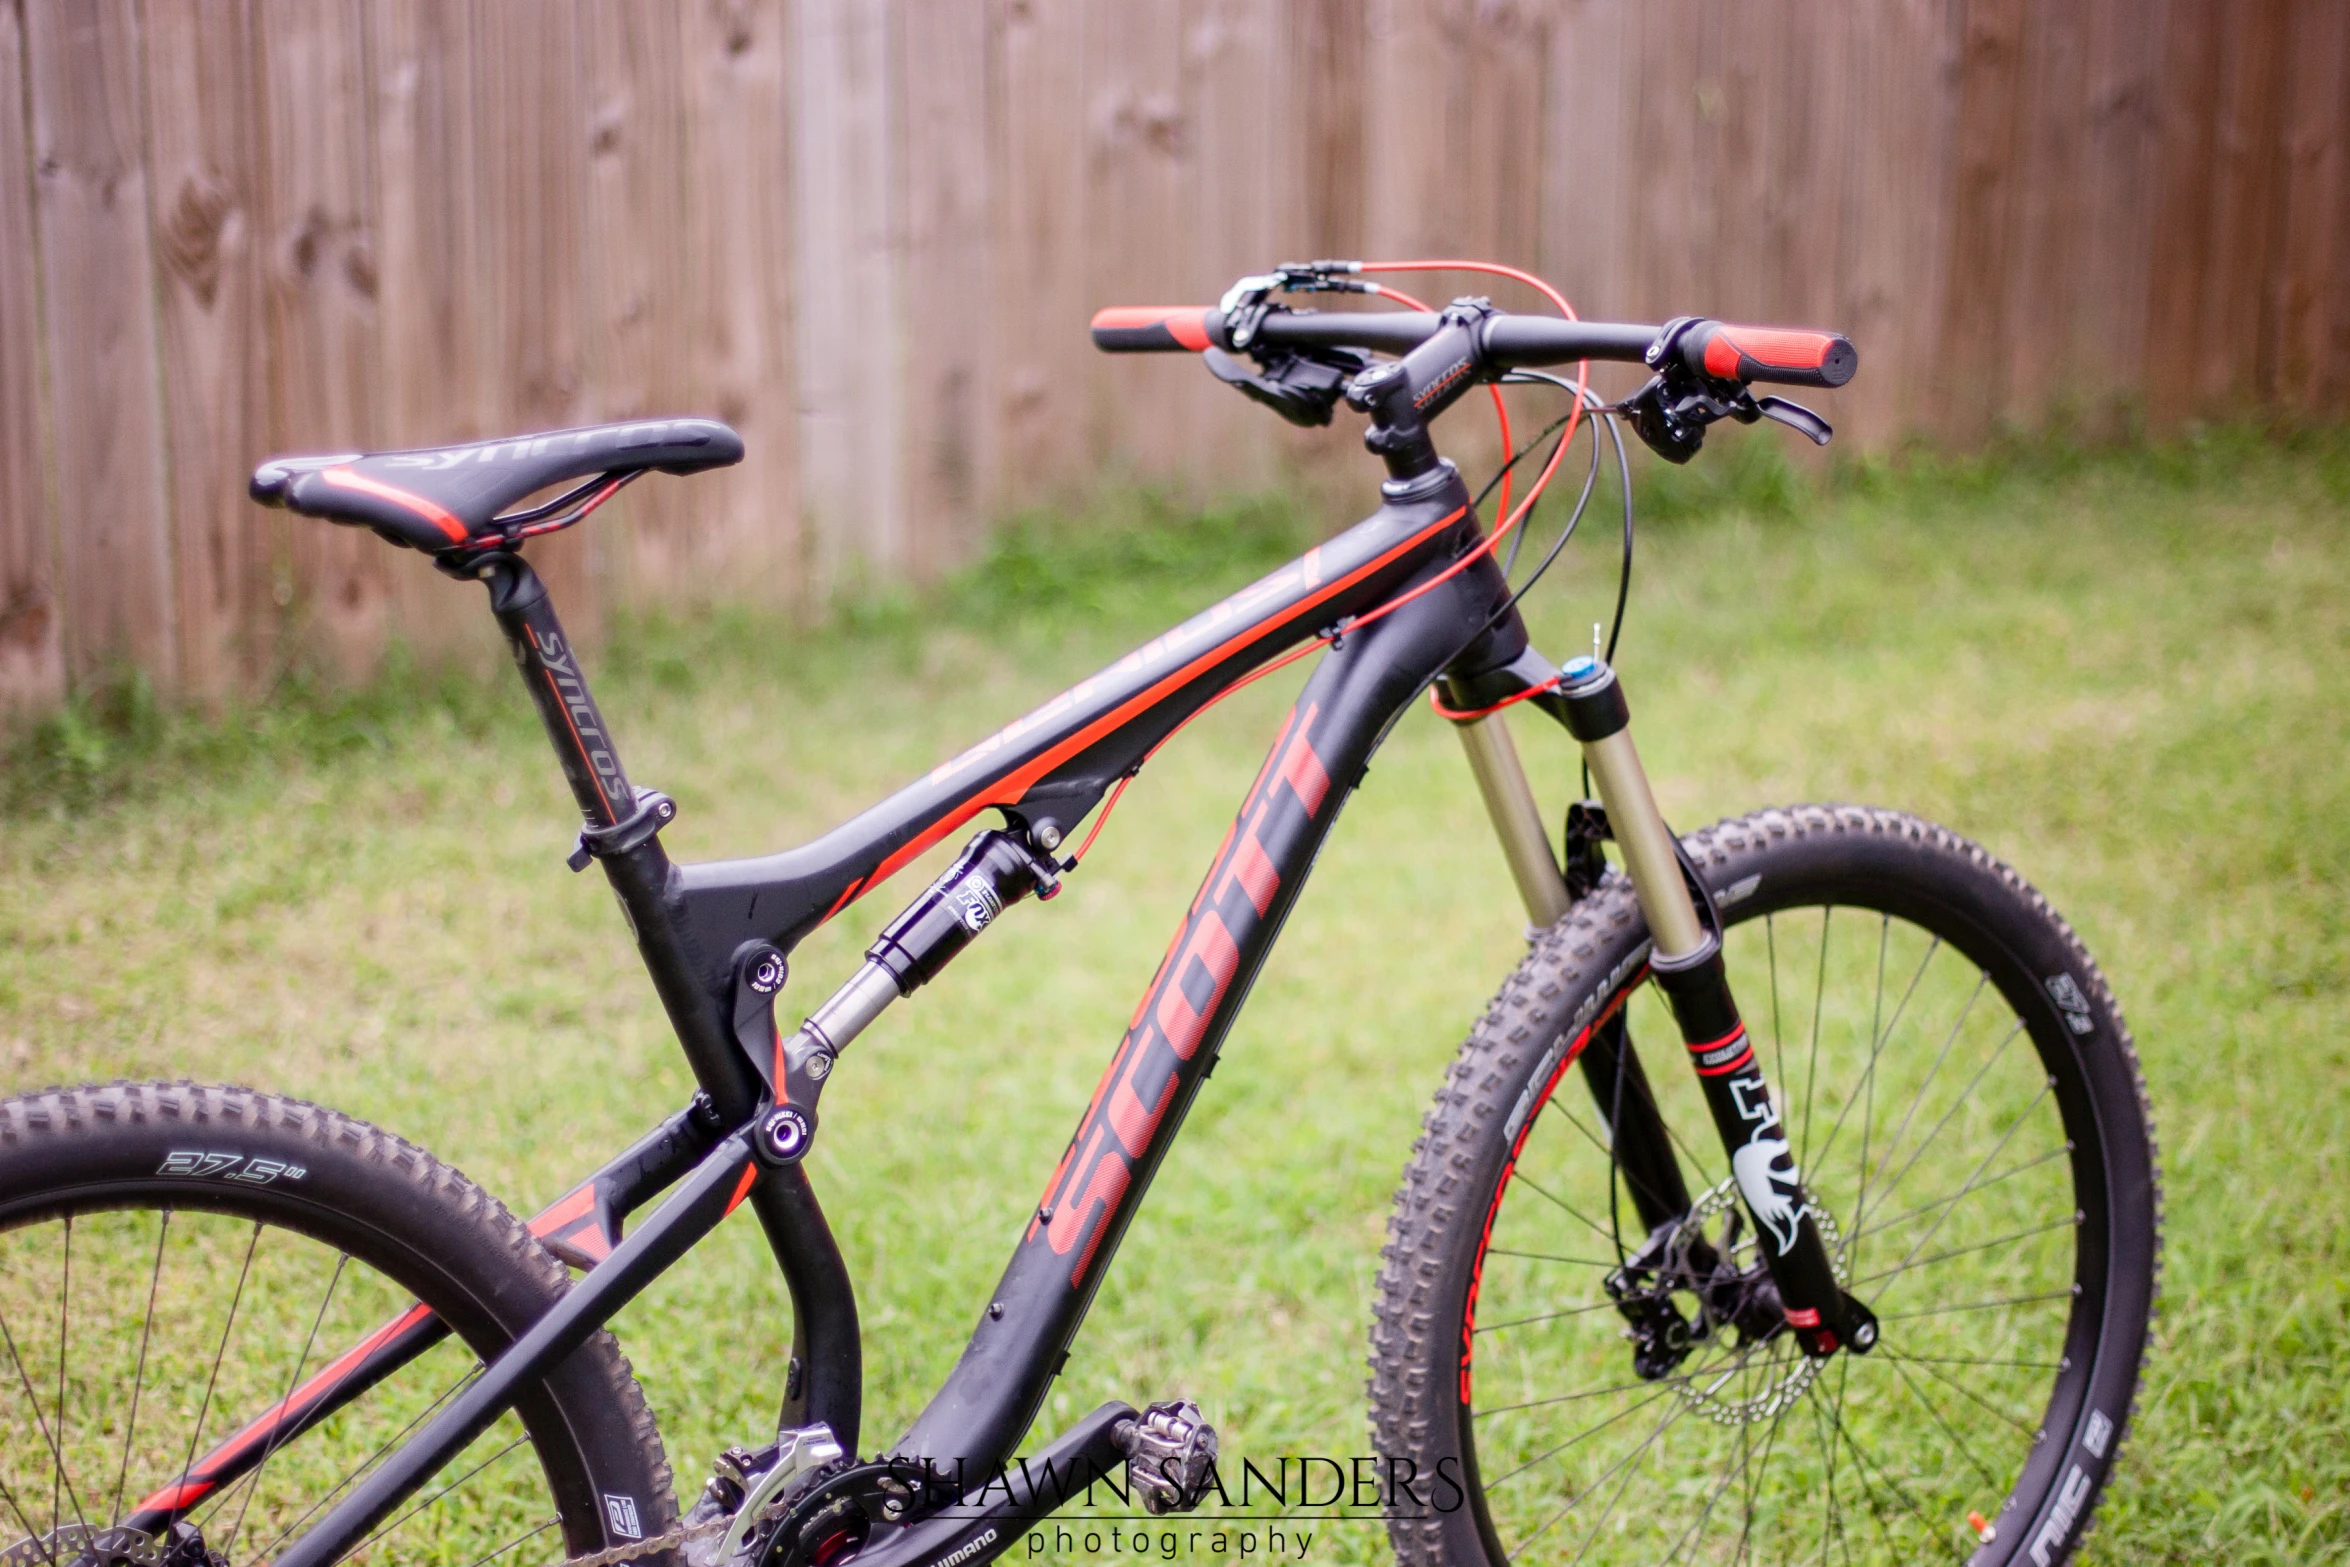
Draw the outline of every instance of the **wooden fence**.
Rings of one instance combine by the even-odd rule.
[[[2350,4],[2319,0],[699,0],[0,0],[0,702],[36,707],[128,665],[191,697],[258,687],[299,654],[363,671],[394,634],[428,647],[476,634],[472,597],[368,537],[257,511],[242,495],[254,459],[276,451],[420,444],[673,410],[736,422],[752,455],[728,474],[651,482],[542,554],[575,620],[610,604],[805,603],[847,580],[927,573],[968,554],[989,517],[1123,473],[1205,488],[1260,485],[1352,454],[1343,433],[1302,442],[1189,366],[1093,356],[1083,325],[1098,304],[1203,301],[1239,272],[1302,255],[1475,254],[1542,269],[1593,315],[1640,318],[1687,311],[1843,326],[1862,345],[1864,373],[1829,409],[1849,436],[1878,447],[1913,432],[1960,442],[2064,408],[2096,424],[2134,407],[2158,423],[2257,404],[2324,417],[2350,407]]]

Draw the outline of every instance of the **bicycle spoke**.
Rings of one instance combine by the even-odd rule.
[[[1615,1303],[1611,1300],[1577,1306],[1489,1325],[1481,1325],[1474,1328],[1473,1333],[1480,1336],[1505,1330],[1614,1308]]]
[[[1975,1188],[1975,1182],[2005,1148],[2007,1144],[2022,1127],[2040,1103],[2054,1088],[2051,1080],[2045,1083],[2017,1115],[2015,1119],[1969,1175],[1955,1196],[1962,1198]],[[1954,1209],[1947,1207],[1904,1256],[1897,1268],[1906,1268],[1946,1222]]]
[[[64,1219],[62,1229],[58,1324],[57,1393],[55,1409],[59,1455],[52,1483],[52,1528],[62,1521],[61,1494],[65,1472],[62,1451],[68,1444],[67,1408],[66,1404],[73,1218],[69,1212]],[[83,1516],[77,1499],[75,1506],[76,1522],[87,1528],[87,1519]]]
[[[1989,1189],[2071,1152],[2069,1145],[2061,1145],[2008,1170],[1948,1196],[1935,1200],[1868,1227],[1860,1233],[1874,1234],[1955,1204],[1971,1193]]]
[[[1612,1477],[1645,1454],[1662,1434],[1686,1412],[1688,1405],[1676,1404],[1649,1432],[1643,1440],[1576,1495],[1507,1554],[1514,1559],[1557,1524]],[[1588,1536],[1583,1550],[1588,1550]]]
[[[1733,1557],[1733,1563],[1748,1560],[1755,1513],[1755,1502],[1775,1451],[1778,1436],[1787,1413],[1793,1405],[1784,1403],[1774,1414],[1764,1440],[1762,1462],[1747,1475],[1740,1534]],[[1773,1354],[1766,1369],[1775,1376],[1780,1356]]]
[[[1606,1420],[1527,1460],[1488,1484],[1486,1488],[1490,1491],[1544,1463],[1566,1450],[1651,1405],[1666,1395],[1666,1390],[1661,1389],[1649,1397],[1611,1416]]]
[[[526,1534],[474,1560],[466,1567],[482,1567],[560,1524],[560,1518],[548,1520]]]
[[[345,1560],[356,1560],[376,1543],[387,1537],[526,1443],[529,1439],[527,1435],[517,1437],[449,1484],[420,1502],[353,1548]]]
[[[1637,1476],[1640,1464],[1666,1430],[1687,1412],[1687,1406],[1681,1406],[1672,1411],[1639,1447],[1617,1466],[1625,1471],[1606,1504],[1595,1518],[1575,1556],[1576,1562],[1583,1559]],[[1595,1490],[1606,1479],[1604,1475],[1591,1489]],[[1571,1511],[1575,1503],[1570,1503],[1567,1510]]]
[[[2052,1361],[2005,1359],[1996,1358],[1922,1355],[1905,1351],[1890,1353],[1890,1358],[1901,1362],[1988,1368],[2056,1371],[2064,1369],[2068,1363],[2062,1360]],[[1884,1352],[1880,1352],[1880,1358],[1885,1358]]]
[[[19,1351],[4,1313],[0,1313],[0,1343],[4,1343],[16,1371],[38,1431],[49,1450],[57,1476],[64,1478],[64,1463],[61,1450],[47,1419],[43,1414],[26,1365]],[[73,1493],[68,1478],[64,1483],[68,1495]],[[78,1517],[81,1511],[77,1497],[74,1505]],[[29,1527],[27,1533],[38,1533]]]
[[[1488,1248],[1487,1256],[1504,1256],[1569,1265],[1611,1269],[1617,1266],[1616,1261],[1582,1258],[1513,1249],[1495,1246]]]
[[[188,1452],[180,1471],[183,1476],[192,1467],[226,1347],[233,1328],[262,1230],[261,1220],[255,1220],[232,1299],[191,1435]]]
[[[1608,1230],[1590,1219],[1520,1171],[1512,1174],[1513,1183],[1521,1182],[1601,1237],[1614,1243],[1614,1238]]]
[[[1613,1149],[1610,1143],[1601,1139],[1570,1111],[1559,1103],[1554,1095],[1545,1099],[1539,1113],[1548,1112],[1564,1117],[1600,1154],[1613,1159]]]
[[[1879,1195],[1879,1203],[1888,1201],[1956,1113],[1973,1098],[1974,1092],[1984,1078],[2003,1056],[2014,1039],[2023,1033],[2024,1026],[2020,1019],[2008,1032],[1950,1107],[1914,1151],[1895,1178]]]
[[[2036,1436],[2038,1427],[1997,1408],[1960,1382],[1940,1370],[1936,1366],[1920,1362],[1921,1366],[1928,1374],[1976,1404],[1995,1417],[2006,1422],[2027,1436]]]
[[[1954,1447],[1994,1492],[2003,1489],[1998,1479],[1950,1424],[1938,1407],[1925,1395],[1906,1365],[1895,1359],[1893,1363],[1903,1384],[1926,1410]]]
[[[1945,1063],[1976,1003],[1989,983],[1989,976],[1979,970],[1976,984],[1963,1005],[1932,1065],[1920,1085],[1893,1136],[1886,1144],[1872,1181],[1883,1176],[1913,1121],[1915,1114]],[[1855,1227],[1860,1227],[1863,1216],[1855,1213]],[[1879,1200],[1883,1201],[1887,1193],[1880,1194]]]
[[[26,1538],[36,1544],[46,1567],[57,1567],[55,1554],[46,1537],[32,1525],[13,1491],[4,1480],[0,1480],[0,1501],[4,1501],[16,1519]]]
[[[1870,1478],[1871,1467],[1866,1456],[1842,1420],[1844,1379],[1840,1379],[1838,1395],[1830,1409],[1830,1417],[1837,1436],[1851,1454],[1868,1503],[1872,1521],[1876,1523],[1880,1536],[1897,1557],[1901,1554],[1886,1527],[1882,1509],[1876,1499],[1876,1489]],[[1894,1497],[1925,1529],[1929,1537],[1937,1534],[1931,1519],[1908,1493],[1890,1474],[1878,1469],[1877,1474]],[[1947,1537],[1943,1535],[1942,1542],[1946,1551],[1951,1549]]]
[[[1856,1285],[1866,1284],[1885,1279],[1896,1279],[1904,1274],[1949,1260],[2020,1241],[2061,1228],[2076,1228],[2081,1221],[2078,1213],[2018,1230],[1993,1239],[1951,1249],[1911,1263],[1898,1265],[1854,1280]]]
[[[251,1484],[247,1487],[238,1515],[219,1549],[224,1556],[229,1556],[253,1500],[260,1490],[261,1479],[270,1459],[288,1438],[280,1434],[285,1425],[286,1407],[300,1383],[310,1351],[315,1345],[318,1333],[350,1258],[347,1253],[338,1253],[336,1264],[284,1393],[276,1406],[281,1424],[280,1430],[272,1432],[255,1467]]]
[[[1810,1169],[1809,1139],[1817,1078],[1819,1041],[1826,985],[1825,980],[1833,904],[1822,907],[1822,919],[1817,973],[1815,977],[1815,1002],[1810,1037],[1810,1051],[1805,1090],[1803,1121],[1800,1133],[1798,1169]]]
[[[1876,1015],[1872,1017],[1870,1053],[1859,1082],[1846,1098],[1822,1148],[1819,1160],[1824,1167],[1844,1126],[1856,1099],[1861,1098],[1865,1089],[1873,1105],[1873,1089],[1879,1061],[1933,957],[1940,949],[1939,937],[1930,944],[1889,1022],[1882,1019],[1884,945],[1889,931],[1888,916],[1882,933],[1877,980]],[[1867,1138],[1870,1110],[1863,1108],[1863,1137]],[[1864,1176],[1866,1144],[1864,1140],[1863,1163]]]
[[[346,1489],[434,1414],[450,1398],[473,1381],[482,1369],[478,1362],[459,1374],[434,1400],[312,1503],[309,1509],[285,1527],[255,1554],[258,1561],[272,1558],[278,1546],[330,1504]]]
[[[2071,1299],[2076,1291],[2070,1286],[2064,1289],[2033,1294],[2001,1298],[1958,1305],[1935,1306],[1882,1315],[1880,1321],[1908,1320],[1923,1317],[1964,1313],[2007,1306]]]
[[[1471,1418],[1476,1419],[1499,1414],[1579,1401],[1647,1388],[1671,1386],[1671,1380],[1655,1382],[1637,1379],[1633,1381],[1529,1400],[1514,1404],[1472,1409]]]
[[[156,1251],[151,1271],[150,1288],[142,1317],[141,1334],[116,1490],[109,1512],[109,1527],[121,1521],[121,1508],[135,1433],[144,1373],[152,1332],[153,1318],[172,1210],[167,1208],[160,1211]]]

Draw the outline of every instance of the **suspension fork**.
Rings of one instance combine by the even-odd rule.
[[[1600,1117],[1609,1125],[1611,1145],[1644,1234],[1683,1219],[1691,1206],[1687,1186],[1620,1009],[1595,1029],[1577,1061]],[[1574,897],[1556,859],[1523,766],[1500,712],[1453,721],[1532,927],[1548,927],[1566,914]],[[1548,681],[1552,674],[1545,661],[1538,670],[1512,671],[1520,680]],[[1553,699],[1542,704],[1563,720],[1563,708]]]
[[[1614,670],[1597,658],[1578,657],[1559,675],[1562,717],[1584,754],[1653,940],[1649,969],[1670,1004],[1744,1202],[1758,1229],[1761,1251],[1790,1326],[1807,1355],[1827,1356],[1843,1345],[1864,1353],[1875,1346],[1878,1326],[1870,1310],[1841,1289],[1757,1057],[1739,1014],[1725,971],[1718,916],[1660,814],[1630,733],[1628,704]]]

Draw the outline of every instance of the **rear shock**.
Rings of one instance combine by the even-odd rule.
[[[1601,659],[1580,656],[1566,664],[1559,679],[1566,724],[1581,746],[1652,938],[1651,972],[1668,999],[1746,1207],[1766,1242],[1761,1250],[1790,1328],[1807,1355],[1821,1358],[1844,1346],[1865,1354],[1877,1341],[1874,1314],[1840,1287],[1757,1057],[1738,1012],[1724,964],[1718,919],[1707,894],[1662,818],[1630,733],[1628,704],[1616,673]]]

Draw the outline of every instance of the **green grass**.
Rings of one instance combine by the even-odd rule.
[[[1687,826],[1766,803],[1828,798],[1898,805],[1947,822],[2020,867],[2072,919],[2104,966],[2140,1041],[2164,1145],[2169,1243],[2158,1345],[2093,1560],[2339,1560],[2350,1551],[2350,1043],[2350,792],[2340,756],[2350,723],[2350,444],[2223,433],[2181,446],[2092,457],[2051,449],[1848,473],[1823,491],[1745,443],[1653,479],[1622,666],[1667,812]],[[268,707],[207,719],[172,714],[127,685],[18,737],[0,793],[0,1090],[129,1074],[235,1080],[316,1097],[421,1141],[527,1212],[690,1090],[604,889],[561,868],[574,818],[512,677],[401,670],[357,694],[296,685]],[[1519,954],[1521,917],[1452,738],[1424,712],[1402,723],[1356,797],[1055,1387],[1047,1426],[1111,1397],[1200,1396],[1237,1454],[1362,1452],[1363,1330],[1386,1206],[1421,1113],[1465,1027]],[[894,1436],[950,1365],[1296,683],[1282,676],[1218,708],[1152,765],[1063,899],[1023,911],[859,1043],[831,1088],[814,1173],[859,1283],[867,1335],[867,1446]],[[741,617],[621,627],[595,667],[633,776],[678,798],[678,858],[764,850],[807,838],[1290,551],[1310,525],[1274,503],[1188,514],[1140,500],[1118,526],[1024,523],[975,571],[932,593],[857,606],[812,629]],[[689,1485],[715,1450],[771,1423],[789,1325],[753,1224],[737,1218],[619,1323]],[[1528,604],[1539,642],[1560,657],[1584,646],[1613,589],[1613,555],[1598,527]],[[921,867],[801,948],[792,992],[806,1005],[839,979]],[[1563,808],[1574,774],[1565,738],[1526,722],[1516,732],[1548,811]],[[1343,1559],[1384,1556],[1373,1527],[1333,1535]]]

